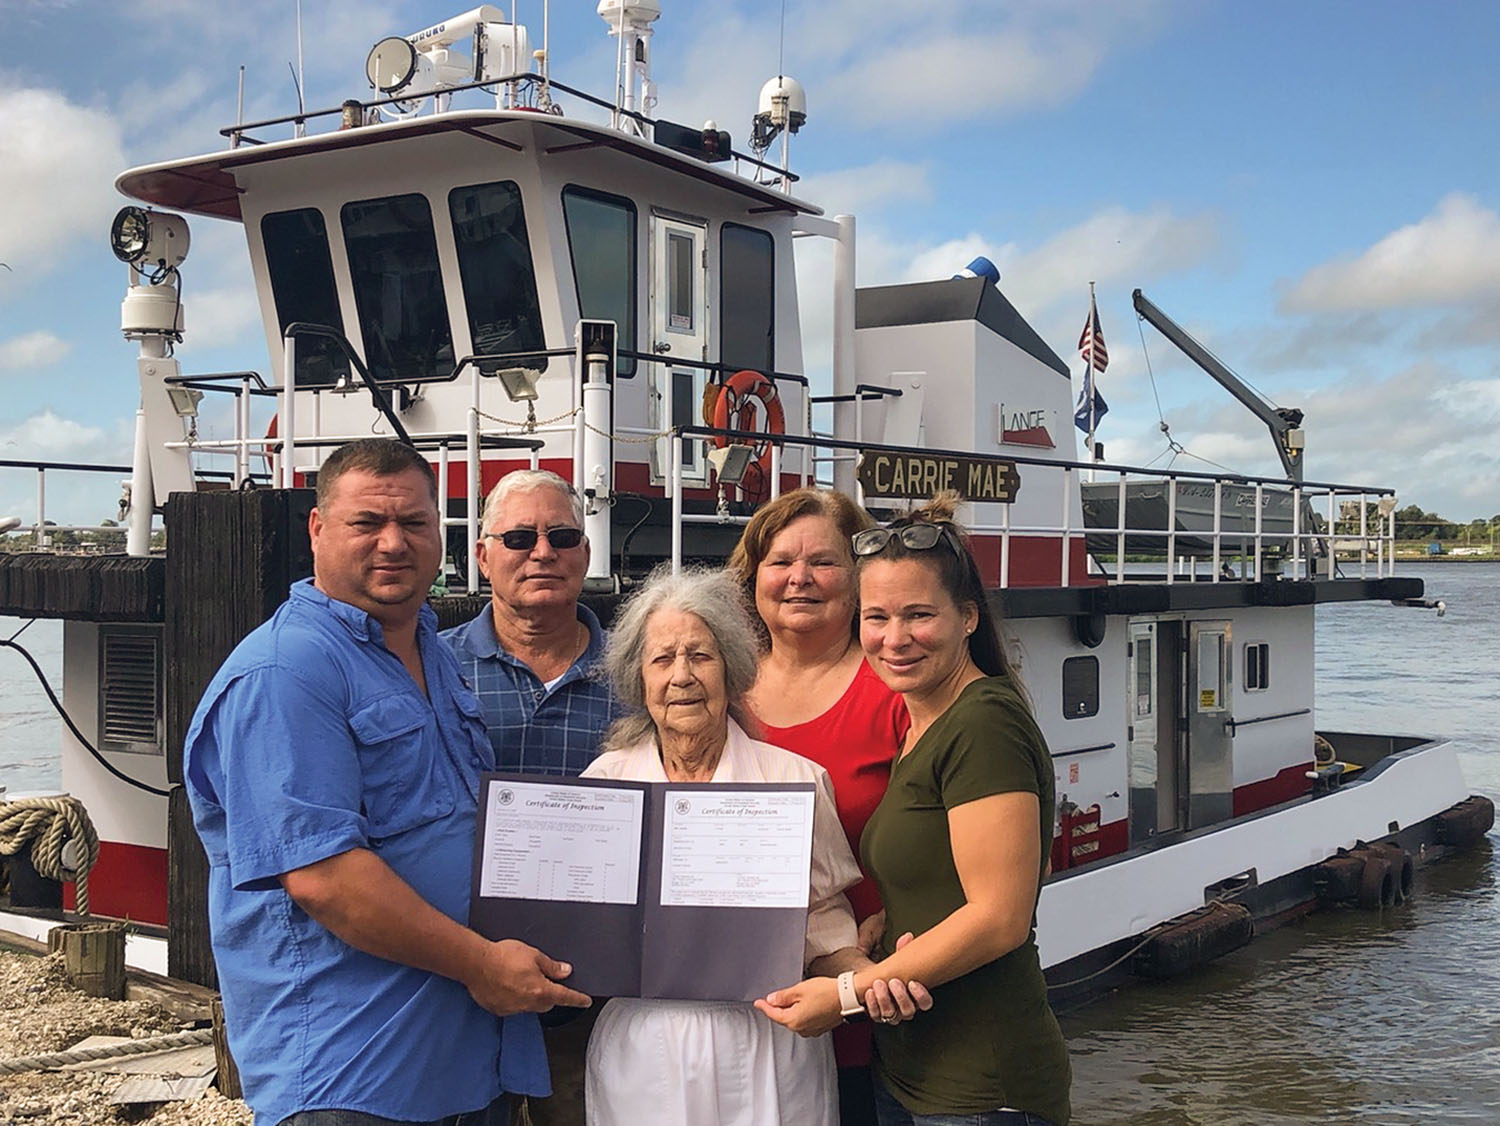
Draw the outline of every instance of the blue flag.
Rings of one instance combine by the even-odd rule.
[[[1094,386],[1093,373],[1091,368],[1084,376],[1084,388],[1080,395],[1075,414],[1075,423],[1080,430],[1089,434],[1109,408],[1104,399]],[[1090,416],[1090,397],[1092,393],[1092,400],[1092,427]]]

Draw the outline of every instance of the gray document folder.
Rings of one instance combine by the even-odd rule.
[[[574,967],[565,984],[593,996],[749,1001],[803,978],[814,788],[811,783],[684,784],[488,773],[482,778],[469,925],[488,938],[521,940]]]

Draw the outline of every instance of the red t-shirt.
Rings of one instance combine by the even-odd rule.
[[[761,722],[763,741],[792,751],[823,766],[830,776],[840,819],[856,861],[860,856],[859,842],[866,823],[886,790],[891,764],[911,724],[902,698],[887,687],[863,660],[855,676],[841,698],[824,714],[804,723],[779,727]],[[870,1036],[868,1024],[835,1029],[834,1039],[838,1064],[842,1067],[867,1065],[870,1061]],[[847,892],[857,922],[879,911],[882,905],[874,881],[867,875]]]

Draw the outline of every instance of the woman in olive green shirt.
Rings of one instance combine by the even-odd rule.
[[[1050,756],[1000,642],[978,572],[953,520],[954,499],[939,498],[914,515],[853,537],[859,572],[861,642],[870,665],[905,700],[913,724],[892,770],[889,788],[863,833],[862,858],[879,887],[888,915],[876,965],[845,981],[814,977],[757,1003],[768,1016],[808,1036],[826,1031],[881,979],[933,982],[934,1008],[907,1023],[876,1027],[876,1100],[882,1126],[940,1126],[959,1114],[984,1126],[1065,1126],[1069,1117],[1070,1070],[1065,1043],[1048,1003],[1035,942],[1035,908],[1051,842],[1054,783]],[[909,932],[917,936],[897,951],[894,937]]]

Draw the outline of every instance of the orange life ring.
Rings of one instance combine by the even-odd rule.
[[[719,429],[760,430],[769,435],[785,434],[785,419],[783,406],[773,381],[761,373],[753,370],[740,370],[725,380],[714,406],[713,427]],[[766,480],[770,481],[772,441],[769,436],[755,442],[751,448]],[[755,402],[759,402],[765,417],[765,426],[757,428]],[[717,435],[713,440],[716,447],[723,448],[731,442],[727,436]]]

